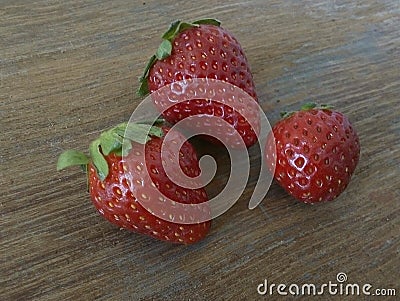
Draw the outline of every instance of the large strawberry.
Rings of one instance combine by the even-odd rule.
[[[251,101],[258,102],[254,83],[248,62],[242,48],[237,39],[224,29],[220,27],[220,22],[213,19],[206,19],[188,23],[177,21],[172,24],[162,37],[163,40],[155,55],[152,56],[140,80],[139,94],[144,96],[170,84],[186,80],[204,78],[223,81],[239,88],[246,92]],[[165,110],[163,109],[174,102],[165,96],[154,101],[166,120],[173,124],[189,116],[198,115],[205,116],[202,128],[211,134],[215,132],[215,128],[210,128],[206,116],[218,116],[230,124],[242,137],[247,147],[253,145],[257,140],[256,132],[258,132],[258,128],[253,129],[248,121],[235,109],[226,104],[215,101],[211,98],[205,99],[191,99],[187,101],[178,103]],[[227,141],[232,140],[230,144],[234,146],[238,144],[229,137],[224,137],[222,140]],[[258,106],[253,113],[258,119]],[[228,136],[231,131],[223,129],[224,133]],[[253,109],[248,104],[248,110]]]
[[[285,114],[281,120],[276,123],[272,130],[275,139],[276,151],[276,158],[266,157],[268,163],[276,162],[274,177],[283,188],[296,199],[305,203],[314,203],[332,200],[342,193],[347,186],[359,160],[360,150],[359,139],[355,130],[346,116],[339,112],[333,110],[327,106],[317,106],[313,104],[305,104],[300,111]],[[273,154],[270,148],[271,144],[267,143],[266,154]]]
[[[205,203],[208,199],[204,189],[190,189],[179,186],[170,180],[167,176],[162,162],[161,149],[169,156],[179,156],[179,165],[169,167],[169,174],[183,171],[185,175],[191,178],[197,177],[200,173],[197,156],[194,149],[184,136],[176,131],[171,132],[174,144],[183,145],[176,155],[171,143],[164,143],[165,135],[170,129],[166,127],[151,126],[144,124],[123,123],[101,134],[99,138],[93,141],[90,146],[91,159],[79,151],[71,150],[65,151],[59,158],[57,166],[58,170],[74,165],[81,165],[88,173],[88,183],[91,200],[97,209],[104,218],[122,228],[141,233],[158,239],[177,243],[190,244],[201,240],[209,232],[210,222],[203,216],[201,222],[182,222],[189,217],[178,210],[157,215],[150,208],[162,208],[167,204],[167,200],[184,204],[196,204]],[[151,207],[143,206],[145,201],[150,202]],[[140,153],[144,148],[144,157]],[[146,167],[149,173],[143,172]]]

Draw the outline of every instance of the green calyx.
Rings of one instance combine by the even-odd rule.
[[[208,18],[195,21],[191,23],[183,22],[179,20],[175,21],[171,23],[168,29],[162,36],[162,41],[156,52],[149,60],[147,64],[141,77],[139,78],[140,86],[137,92],[141,96],[146,96],[149,92],[147,80],[149,73],[150,68],[152,67],[157,60],[162,60],[170,56],[172,52],[172,43],[176,36],[180,33],[187,29],[194,27],[198,27],[200,25],[205,24],[209,25],[220,26],[221,22],[215,19]]]
[[[121,156],[126,156],[132,148],[131,142],[136,142],[144,145],[147,142],[153,137],[163,137],[163,131],[160,127],[143,123],[129,123],[125,122],[104,132],[90,144],[89,149],[90,157],[87,156],[82,152],[74,150],[66,150],[59,156],[57,164],[57,170],[59,171],[71,166],[81,166],[84,171],[87,171],[87,166],[91,161],[96,169],[99,177],[102,181],[106,178],[109,172],[108,163],[104,157],[112,153]],[[157,120],[155,124],[162,122],[162,120]]]
[[[314,109],[328,110],[333,108],[333,106],[325,104],[317,104],[313,102],[307,102],[301,106],[300,111],[308,111]],[[284,119],[289,117],[293,115],[297,111],[284,111],[280,113],[282,119]]]

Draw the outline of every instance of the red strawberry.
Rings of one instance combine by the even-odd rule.
[[[62,153],[58,161],[57,168],[59,170],[72,165],[82,165],[88,172],[88,182],[91,199],[98,211],[109,221],[123,228],[159,239],[176,243],[190,244],[198,241],[205,237],[210,227],[210,221],[187,223],[178,223],[186,218],[183,214],[173,213],[161,218],[149,212],[149,206],[145,208],[139,200],[152,202],[153,206],[163,206],[164,199],[160,198],[160,194],[155,194],[154,190],[158,190],[166,197],[175,202],[186,204],[199,204],[207,201],[208,199],[204,189],[189,189],[181,187],[169,180],[162,165],[161,152],[161,145],[167,154],[172,150],[171,144],[164,143],[165,134],[170,130],[165,127],[151,126],[143,124],[128,124],[124,123],[101,134],[99,138],[92,142],[90,149],[91,159],[87,158],[82,152],[71,150]],[[190,178],[197,177],[200,173],[197,156],[193,147],[181,133],[172,132],[174,142],[183,143],[179,153],[179,166],[174,166],[175,170],[168,170],[173,173],[180,169]],[[132,134],[128,138],[123,139],[127,125]],[[146,177],[143,171],[146,165],[150,179]],[[144,158],[140,153],[144,143]],[[121,155],[124,150],[127,154]]]
[[[223,81],[240,88],[246,92],[251,100],[258,101],[252,76],[249,65],[242,48],[237,39],[224,29],[220,27],[220,22],[213,19],[206,19],[190,23],[186,23],[178,21],[174,22],[162,37],[163,41],[156,53],[150,60],[140,80],[139,94],[144,96],[174,82],[192,79],[205,78]],[[238,111],[225,104],[208,99],[193,99],[177,104],[162,112],[165,119],[173,124],[189,116],[200,114],[207,116],[218,116],[232,125],[239,133],[248,147],[254,144],[257,140],[255,131],[248,122]],[[160,111],[173,101],[167,98],[161,98],[154,102]],[[207,121],[205,117],[203,128],[207,128]],[[210,129],[210,135],[216,130]],[[235,142],[231,142],[234,147]]]
[[[347,186],[359,160],[360,150],[359,139],[355,130],[347,118],[341,113],[330,109],[326,106],[317,107],[313,104],[305,104],[300,111],[288,114],[272,128],[276,146],[276,167],[274,177],[283,188],[296,199],[305,203],[314,203],[332,200],[342,193]],[[271,163],[271,158],[267,158],[267,162]]]

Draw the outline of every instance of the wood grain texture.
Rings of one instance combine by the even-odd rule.
[[[40,0],[36,1],[2,0],[0,6],[0,164],[0,264],[0,300],[237,300],[280,299],[276,296],[257,296],[257,285],[266,279],[275,283],[325,283],[335,281],[337,272],[347,273],[349,283],[371,283],[374,288],[396,288],[399,295],[400,199],[400,8],[399,1],[348,1],[212,1],[60,1]],[[261,104],[271,122],[276,122],[280,111],[295,108],[304,101],[315,100],[333,105],[349,116],[359,134],[362,148],[361,161],[347,190],[334,202],[312,206],[298,204],[274,183],[262,204],[255,210],[247,210],[247,204],[257,179],[259,154],[255,148],[250,150],[252,166],[248,188],[234,207],[214,221],[211,233],[205,241],[189,247],[171,245],[117,229],[99,217],[85,192],[85,177],[78,169],[55,173],[56,158],[66,148],[86,150],[89,141],[102,130],[127,119],[141,99],[135,94],[138,76],[160,41],[160,35],[171,21],[177,19],[191,20],[203,17],[216,17],[241,42],[252,68]],[[208,188],[211,193],[220,190],[229,172],[229,162],[222,152],[216,154],[221,165],[217,177]],[[325,295],[304,300],[343,300],[337,296]],[[396,300],[390,296],[378,300]]]

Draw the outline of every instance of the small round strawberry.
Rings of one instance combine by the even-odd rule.
[[[246,92],[251,101],[258,102],[252,75],[248,62],[241,46],[235,37],[220,26],[220,22],[213,19],[206,19],[188,23],[177,21],[172,23],[166,33],[162,36],[163,40],[155,55],[151,57],[143,75],[140,79],[141,85],[138,91],[140,95],[144,96],[170,84],[185,80],[204,78],[223,81],[239,88]],[[253,129],[249,122],[234,108],[223,103],[210,99],[191,99],[175,104],[170,98],[162,98],[153,101],[168,122],[174,124],[181,120],[194,115],[205,115],[203,129],[208,127],[206,116],[218,116],[230,124],[241,136],[248,148],[257,141],[256,133],[258,129]],[[165,110],[169,103],[174,105]],[[238,145],[233,140],[231,146]],[[229,141],[229,137],[221,140]],[[258,114],[258,107],[255,113]]]
[[[272,164],[276,163],[274,177],[281,186],[291,195],[298,200],[305,203],[314,203],[332,200],[341,194],[347,186],[359,160],[360,152],[359,139],[355,130],[346,116],[339,112],[333,110],[327,106],[318,107],[314,104],[305,104],[300,111],[283,114],[283,118],[272,129],[275,138],[276,158],[266,158],[267,163]],[[272,145],[267,143],[266,154],[272,153],[267,150]]]
[[[152,206],[165,206],[167,199],[174,203],[191,204],[199,204],[208,201],[204,188],[194,189],[183,188],[177,185],[168,178],[162,163],[161,151],[168,153],[171,146],[163,142],[170,129],[166,127],[152,126],[144,124],[123,123],[101,134],[99,138],[92,142],[89,149],[91,158],[78,151],[68,150],[60,155],[57,165],[58,170],[74,165],[81,165],[88,173],[88,188],[92,202],[103,217],[117,226],[161,240],[184,244],[192,244],[204,238],[209,231],[211,222],[209,221],[188,223],[184,221],[185,215],[178,212],[169,212],[165,217],[154,214],[148,207],[144,208],[142,201],[152,202]],[[173,138],[176,143],[183,143],[179,153],[179,165],[170,167],[169,173],[177,173],[182,172],[190,178],[196,178],[200,173],[199,164],[195,150],[182,134],[173,130]],[[140,153],[144,148],[144,157]],[[143,173],[145,167],[149,173]],[[155,189],[160,193],[154,193]],[[125,133],[130,133],[128,137]]]

